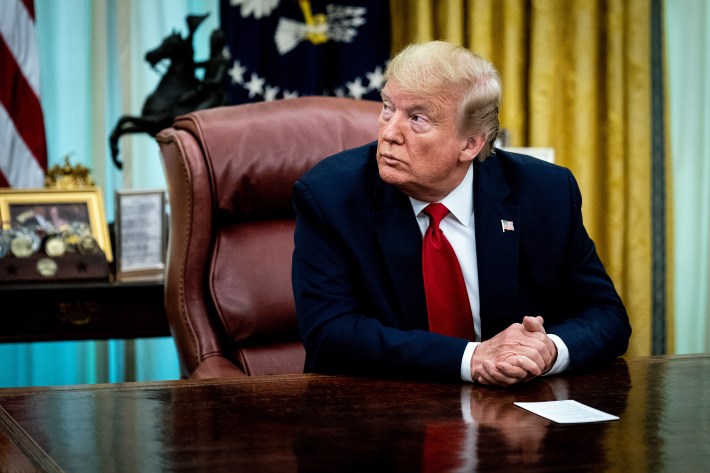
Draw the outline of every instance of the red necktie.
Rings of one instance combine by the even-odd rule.
[[[474,334],[472,314],[463,276],[455,252],[439,227],[439,223],[450,211],[441,203],[431,203],[423,210],[430,218],[430,224],[423,239],[422,258],[423,274],[430,331],[441,334],[474,340]]]

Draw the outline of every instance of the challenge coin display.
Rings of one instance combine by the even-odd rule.
[[[92,186],[79,189],[56,188],[38,189],[0,189],[0,284],[51,281],[98,280],[111,281],[112,248],[104,212],[101,190]]]
[[[92,236],[88,235],[81,237],[77,247],[79,253],[84,254],[96,254],[100,252],[100,248],[98,244]]]
[[[62,236],[63,241],[65,244],[65,251],[70,252],[75,252],[78,245],[81,239],[81,236],[70,230],[68,230],[64,232],[63,231]]]
[[[59,257],[66,253],[66,245],[63,239],[60,235],[54,235],[48,237],[45,242],[44,246],[45,252],[48,256],[55,257]]]
[[[46,277],[50,277],[54,276],[57,272],[58,268],[58,264],[52,258],[45,257],[37,261],[36,267],[39,274]]]
[[[24,258],[28,257],[34,253],[33,246],[33,240],[30,235],[23,232],[19,232],[14,234],[11,241],[10,246],[11,253],[15,256],[19,258]]]
[[[92,235],[88,226],[78,223],[71,223],[58,228],[41,228],[37,226],[25,227],[14,227],[7,230],[0,229],[0,283],[4,280],[10,281],[78,279],[103,278],[108,277],[108,269],[103,252],[98,242]]]

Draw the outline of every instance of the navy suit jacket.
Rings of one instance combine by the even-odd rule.
[[[422,276],[421,255],[422,238],[408,196],[380,179],[376,161],[376,142],[329,157],[307,172],[293,187],[293,201],[297,216],[292,280],[299,327],[306,352],[306,372],[316,372],[428,378],[460,379],[460,365],[467,340],[429,333]],[[483,162],[474,161],[474,211],[482,332],[484,341],[527,315],[543,315],[547,332],[559,335],[569,349],[572,369],[610,360],[626,352],[631,330],[626,311],[582,223],[580,191],[570,170],[527,156],[497,150]],[[503,231],[501,220],[513,221],[514,230]]]

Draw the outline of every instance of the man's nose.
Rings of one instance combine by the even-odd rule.
[[[403,139],[403,135],[401,131],[401,127],[400,118],[396,114],[386,119],[388,120],[381,119],[380,128],[381,126],[381,135],[382,139],[388,141],[392,142],[401,143]]]

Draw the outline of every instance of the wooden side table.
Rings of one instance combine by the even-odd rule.
[[[118,282],[80,282],[56,282],[0,284],[0,342],[21,342],[98,339],[126,339],[170,336],[163,300],[164,285],[162,281]]]

